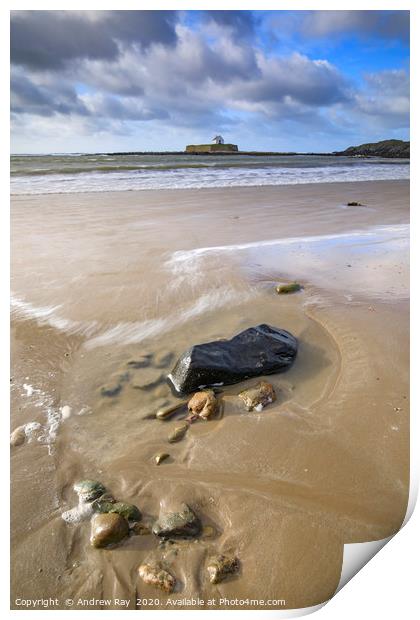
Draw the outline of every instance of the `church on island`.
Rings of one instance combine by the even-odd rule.
[[[187,145],[185,151],[187,153],[199,154],[204,153],[238,153],[238,146],[234,144],[225,144],[224,139],[221,135],[216,135],[212,140],[210,144]]]

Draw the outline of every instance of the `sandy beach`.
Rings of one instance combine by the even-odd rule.
[[[12,196],[12,429],[31,423],[25,442],[12,448],[12,567],[11,608],[17,609],[16,599],[59,598],[58,609],[65,609],[64,599],[95,599],[89,609],[116,608],[98,603],[102,599],[127,599],[129,609],[143,608],[138,599],[154,599],[149,608],[168,608],[167,603],[189,598],[250,599],[249,608],[300,608],[321,603],[332,596],[340,579],[344,543],[378,540],[397,532],[405,516],[409,483],[409,184],[407,180],[375,181],[210,189],[131,191]],[[275,388],[277,400],[260,412],[247,412],[238,404],[237,393],[256,383],[255,379],[222,388],[222,408],[216,417],[192,424],[183,441],[169,445],[167,438],[177,419],[162,421],[150,417],[162,403],[177,401],[165,378],[181,353],[191,345],[230,337],[247,328],[264,323],[287,330],[300,340],[297,360],[287,372],[266,377]],[[72,484],[86,478],[100,481],[118,498],[139,506],[146,524],[154,523],[161,510],[175,509],[185,501],[201,519],[205,534],[196,540],[160,544],[154,535],[131,536],[115,549],[94,549],[89,545],[90,523],[66,524],[61,515],[78,503]],[[136,568],[149,559],[164,561],[178,579],[177,590],[168,596],[140,582]],[[215,586],[206,581],[205,563],[215,552],[237,554],[241,573]],[[277,295],[276,284],[298,281],[304,289],[292,295]],[[147,353],[154,356],[151,368],[132,368],[127,363]],[[115,397],[104,396],[101,387],[124,383]],[[164,449],[171,457],[156,467],[153,456]],[[215,608],[233,608],[219,601]]]

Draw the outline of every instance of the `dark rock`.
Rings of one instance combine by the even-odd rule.
[[[98,548],[103,547],[120,542],[122,540],[129,535],[129,528],[127,520],[122,516],[116,513],[108,513],[104,514],[95,514],[92,519],[91,524],[91,534],[90,541],[92,546]]]
[[[197,536],[201,533],[201,522],[192,510],[187,504],[183,504],[180,511],[163,514],[154,525],[152,530],[154,534],[162,538],[171,538],[175,537],[184,538],[189,538]]]
[[[361,203],[357,201],[351,201],[347,203],[347,206],[355,207],[358,206],[363,206],[362,203]]]
[[[233,384],[250,377],[272,374],[287,370],[292,364],[297,353],[298,343],[296,338],[287,331],[264,324],[247,329],[229,340],[221,340],[194,346],[182,354],[168,378],[178,393],[188,393],[204,387],[220,384]]]

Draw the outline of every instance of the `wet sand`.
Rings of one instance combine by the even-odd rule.
[[[384,181],[272,187],[26,196],[12,197],[12,428],[34,421],[41,425],[23,445],[12,448],[12,609],[18,598],[59,598],[58,608],[65,608],[64,599],[127,599],[130,610],[139,607],[138,598],[154,599],[147,607],[168,609],[167,598],[191,609],[185,598],[217,599],[217,608],[233,608],[220,599],[249,599],[249,604],[238,608],[300,608],[325,601],[333,594],[340,578],[343,544],[381,539],[398,530],[405,516],[409,484],[408,323],[408,181]],[[192,344],[227,337],[260,322],[289,330],[299,339],[300,349],[294,366],[287,372],[265,378],[274,385],[278,399],[260,413],[244,411],[235,396],[256,379],[223,388],[223,409],[215,419],[195,422],[181,442],[169,445],[166,438],[176,422],[146,418],[163,402],[176,400],[164,379],[178,355]],[[78,502],[71,486],[83,477],[101,480],[117,498],[137,504],[148,523],[157,518],[161,507],[171,509],[186,501],[213,532],[194,541],[159,546],[155,536],[132,536],[115,549],[99,550],[89,547],[89,521],[70,526],[60,516]],[[137,575],[138,565],[151,559],[162,559],[178,580],[177,590],[169,597],[141,582]],[[240,574],[216,586],[208,583],[205,572],[206,559],[214,552],[231,552],[241,559]],[[162,360],[159,368],[133,369],[126,364],[146,352]],[[300,293],[278,296],[274,285],[296,280],[305,286]],[[125,376],[121,391],[115,398],[102,397],[100,389]],[[171,457],[157,468],[152,457],[164,449]],[[346,207],[353,200],[365,206]],[[105,608],[95,601],[88,608]]]

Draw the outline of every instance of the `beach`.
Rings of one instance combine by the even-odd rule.
[[[397,532],[405,517],[409,485],[409,183],[407,178],[328,182],[317,181],[255,186],[237,179],[228,186],[164,187],[126,191],[126,178],[111,192],[112,180],[106,180],[106,191],[85,191],[90,182],[60,193],[27,192],[27,179],[12,196],[12,325],[11,430],[28,423],[25,443],[11,448],[12,566],[11,608],[19,608],[18,599],[59,598],[58,609],[66,609],[65,600],[92,600],[89,609],[118,608],[115,599],[128,600],[127,608],[168,608],[167,600],[188,610],[188,598],[217,599],[216,609],[233,608],[222,599],[251,600],[244,608],[303,608],[323,602],[333,595],[340,579],[343,544],[379,540]],[[192,424],[182,442],[167,444],[177,418],[163,421],[150,417],[164,403],[177,401],[166,380],[180,354],[194,344],[229,338],[243,330],[263,323],[290,331],[299,341],[298,357],[288,371],[263,377],[274,386],[278,399],[263,410],[247,412],[238,402],[237,393],[257,382],[255,378],[221,388],[222,407],[216,417]],[[73,483],[85,479],[99,480],[118,498],[138,506],[147,525],[163,510],[175,509],[183,502],[192,507],[206,529],[199,539],[160,544],[153,535],[131,536],[115,549],[96,549],[89,546],[90,521],[74,524],[64,521],[61,514],[77,504]],[[139,581],[137,566],[151,559],[165,562],[179,581],[177,589],[168,596]],[[206,578],[205,563],[212,554],[230,552],[240,557],[240,573],[214,587]],[[298,281],[303,289],[291,295],[277,295],[275,285]],[[128,363],[147,353],[154,361],[149,368],[136,368]],[[103,386],[121,384],[116,396],[104,396]],[[165,449],[171,456],[157,467],[153,456]]]

